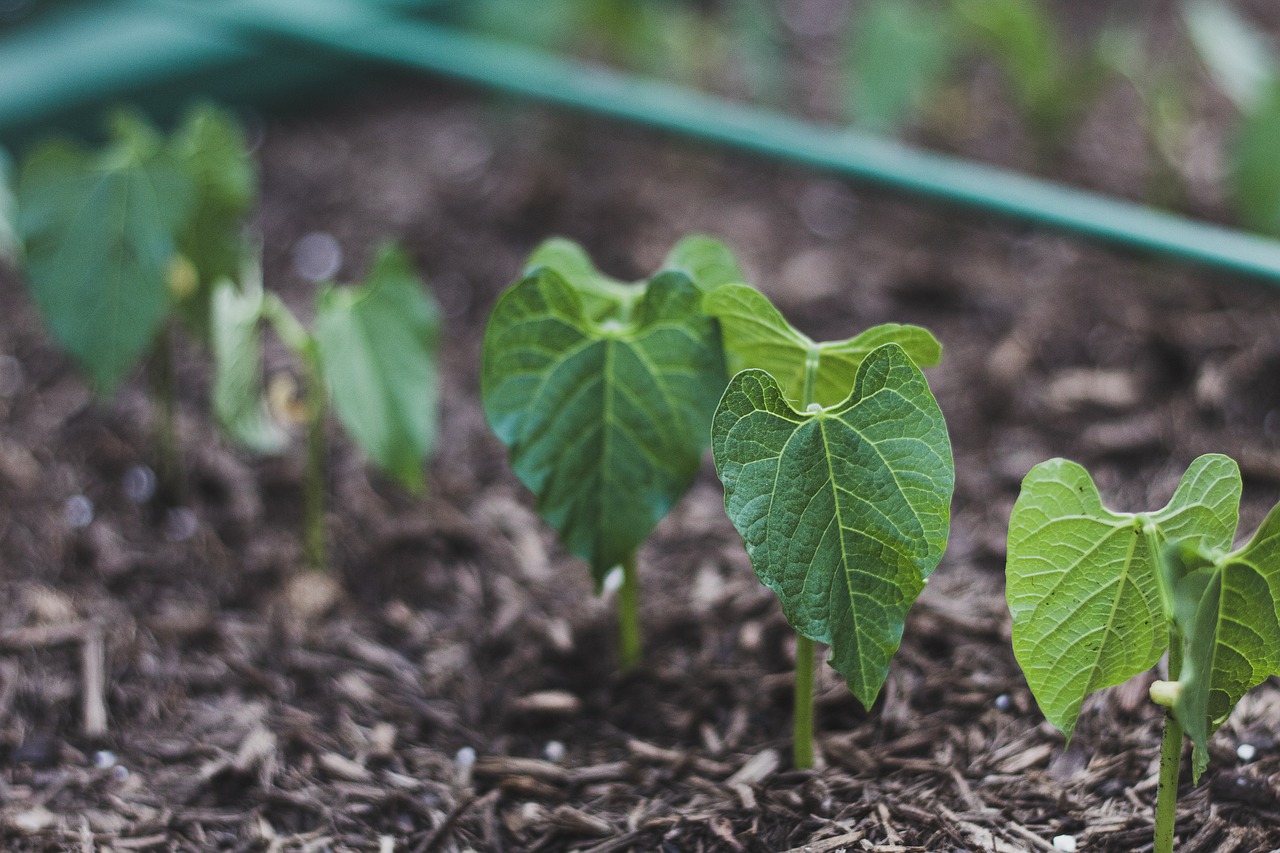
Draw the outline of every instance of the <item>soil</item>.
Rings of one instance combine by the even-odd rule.
[[[329,232],[345,250],[339,278],[355,279],[384,235],[407,244],[448,314],[441,434],[426,497],[412,497],[370,471],[334,428],[329,521],[336,569],[328,579],[305,571],[300,548],[301,450],[270,460],[234,450],[209,425],[207,362],[193,344],[179,346],[184,492],[145,498],[154,419],[141,375],[111,401],[98,400],[49,341],[14,275],[0,287],[0,623],[0,846],[9,851],[815,851],[1051,851],[1054,836],[1072,834],[1085,851],[1149,850],[1161,718],[1145,696],[1152,674],[1090,700],[1070,745],[1040,715],[1011,653],[1002,577],[1008,516],[1022,477],[1033,464],[1059,454],[1087,465],[1116,509],[1162,506],[1184,467],[1199,453],[1225,452],[1240,460],[1245,479],[1242,531],[1250,532],[1280,495],[1280,303],[1274,289],[846,185],[827,177],[564,114],[496,104],[434,82],[407,81],[320,114],[277,117],[260,127],[267,282],[305,315],[314,288],[295,271],[292,249],[308,232]],[[612,604],[594,596],[585,567],[557,546],[485,425],[478,398],[478,345],[488,310],[536,243],[555,233],[581,241],[609,273],[636,279],[654,268],[679,235],[716,233],[738,252],[752,281],[815,338],[840,337],[885,320],[926,324],[945,343],[944,363],[928,373],[951,429],[958,475],[949,551],[913,611],[881,700],[864,711],[829,670],[818,674],[818,769],[793,771],[788,758],[793,641],[772,595],[753,576],[710,465],[640,555],[647,658],[637,671],[616,672]],[[1280,690],[1270,682],[1246,698],[1213,742],[1210,770],[1197,788],[1184,779],[1178,828],[1184,852],[1280,849]],[[283,352],[271,353],[272,371],[290,369]]]

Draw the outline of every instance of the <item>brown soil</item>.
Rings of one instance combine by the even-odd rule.
[[[483,104],[472,94],[419,83],[321,116],[271,120],[263,129],[263,228],[268,283],[305,314],[312,289],[292,271],[291,248],[308,231],[329,231],[347,252],[341,276],[357,277],[383,234],[405,241],[449,315],[441,438],[426,499],[414,499],[370,472],[343,439],[333,442],[330,527],[337,570],[331,582],[304,572],[298,543],[301,455],[259,460],[232,449],[209,426],[206,363],[192,346],[182,356],[181,432],[195,533],[184,540],[171,503],[128,501],[121,489],[133,466],[152,465],[151,416],[141,379],[112,402],[96,401],[49,341],[12,274],[0,292],[0,577],[0,843],[6,850],[491,851],[1053,850],[1048,840],[1069,833],[1089,852],[1149,849],[1160,721],[1141,679],[1090,701],[1070,747],[1042,719],[1012,657],[1002,578],[1005,528],[1021,477],[1036,461],[1062,454],[1089,466],[1113,507],[1160,506],[1192,457],[1215,450],[1239,458],[1245,475],[1245,532],[1280,498],[1280,303],[1274,290],[848,186],[821,176],[560,114]],[[951,546],[912,615],[882,698],[868,713],[828,671],[819,678],[819,770],[788,768],[791,638],[772,595],[758,583],[724,511],[711,465],[641,554],[647,662],[632,674],[615,672],[612,607],[593,596],[585,567],[557,548],[485,426],[477,395],[479,341],[488,309],[536,242],[553,233],[579,239],[610,273],[637,278],[656,266],[675,239],[694,230],[721,235],[739,254],[753,281],[814,337],[837,337],[886,320],[929,325],[946,345],[943,364],[928,374],[952,429],[957,471]],[[1280,692],[1270,683],[1246,698],[1213,743],[1213,763],[1199,788],[1185,780],[1179,824],[1185,852],[1280,848]],[[92,523],[70,527],[67,501],[80,494],[93,501]],[[105,733],[90,735],[95,684],[104,689]],[[1252,763],[1236,757],[1243,742],[1258,750]]]

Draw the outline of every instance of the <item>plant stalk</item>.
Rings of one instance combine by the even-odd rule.
[[[306,394],[308,413],[304,478],[304,524],[303,541],[305,558],[311,568],[318,571],[327,571],[329,567],[327,535],[325,519],[326,509],[327,467],[326,463],[327,443],[326,418],[327,396],[318,359],[314,355],[305,360],[306,374]]]
[[[625,670],[637,667],[642,659],[642,638],[639,615],[639,590],[636,552],[632,551],[621,565],[622,581],[618,596],[619,658],[620,668]]]
[[[797,632],[796,659],[796,670],[794,702],[793,751],[793,764],[796,769],[809,769],[813,767],[814,761],[813,735],[814,731],[814,676],[815,648],[814,641]]]
[[[1160,757],[1160,767],[1158,780],[1153,853],[1172,853],[1174,846],[1177,798],[1184,732],[1180,723],[1176,720],[1171,707],[1166,709]],[[1182,659],[1181,636],[1175,631],[1171,631],[1168,662],[1169,681],[1176,681],[1180,676]]]

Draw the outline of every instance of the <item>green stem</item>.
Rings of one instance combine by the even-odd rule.
[[[793,751],[793,766],[798,769],[809,769],[813,767],[814,759],[813,737],[814,729],[814,705],[813,696],[815,651],[814,642],[810,639],[797,633],[796,658],[796,672],[794,702]]]
[[[306,395],[308,411],[304,481],[304,554],[310,567],[318,571],[327,571],[329,566],[327,536],[325,521],[326,504],[325,497],[327,483],[326,460],[327,445],[326,424],[327,396],[317,357],[304,360],[306,371]]]
[[[157,454],[157,477],[164,500],[175,502],[182,498],[182,476],[183,468],[177,431],[176,378],[170,330],[165,326],[156,339],[150,373],[156,417],[155,438]]]
[[[622,582],[618,595],[619,656],[620,667],[625,670],[634,668],[639,665],[642,659],[642,639],[639,615],[639,591],[636,554],[633,550],[627,557],[621,566],[622,574]]]
[[[1172,853],[1174,844],[1177,798],[1183,740],[1183,727],[1174,717],[1172,708],[1167,708],[1166,712],[1160,759],[1155,818],[1154,853]],[[1175,632],[1171,632],[1169,649],[1168,674],[1170,681],[1176,681],[1180,676],[1182,653],[1180,636]]]

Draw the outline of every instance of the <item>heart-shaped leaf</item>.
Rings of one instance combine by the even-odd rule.
[[[392,245],[380,248],[365,285],[324,289],[319,297],[314,331],[322,368],[338,418],[359,447],[377,466],[412,490],[420,490],[424,484],[423,465],[435,442],[439,391],[436,360],[440,334],[440,314],[404,252]]]
[[[1193,757],[1193,778],[1197,783],[1208,763],[1208,740],[1246,693],[1272,675],[1280,675],[1280,614],[1276,613],[1280,597],[1280,506],[1272,511],[1251,540],[1239,550],[1215,560],[1193,544],[1179,542],[1164,549],[1161,576],[1171,603],[1170,616],[1183,640],[1179,693],[1172,710],[1195,745]]]
[[[669,253],[664,264],[664,268],[677,270],[686,274],[701,291],[709,292],[725,284],[745,282],[745,277],[730,249],[721,241],[702,235],[691,235],[679,240]]]
[[[1084,699],[1092,691],[1118,684],[1154,665],[1167,646],[1168,633],[1153,549],[1171,540],[1193,540],[1197,547],[1225,551],[1230,545],[1237,524],[1241,482],[1236,464],[1224,455],[1205,455],[1192,462],[1166,508],[1148,514],[1116,513],[1105,508],[1090,476],[1083,467],[1061,458],[1035,466],[1025,479],[1010,520],[1006,574],[1008,603],[1013,617],[1013,649],[1045,718],[1070,737]]]
[[[175,237],[191,209],[193,192],[189,178],[148,128],[131,116],[120,116],[115,120],[113,144],[95,154],[63,142],[46,143],[26,159],[18,184],[18,231],[25,248],[26,271],[34,298],[55,340],[76,360],[102,392],[112,392],[152,343],[169,310],[167,274],[174,257]]]
[[[732,374],[750,368],[764,369],[780,383],[787,398],[798,405],[804,398],[804,386],[810,362],[816,360],[811,399],[824,406],[836,405],[846,397],[863,359],[877,347],[890,343],[899,345],[919,367],[937,365],[941,355],[941,346],[929,331],[917,326],[890,324],[878,325],[850,339],[818,343],[792,326],[762,293],[747,285],[725,284],[716,288],[704,298],[703,308],[721,323],[728,368]]]
[[[733,377],[716,413],[712,433],[713,456],[724,487],[727,514],[742,537],[757,574],[779,597],[787,620],[800,635],[831,645],[832,663],[864,706],[873,705],[901,639],[906,613],[942,556],[947,538],[955,469],[944,419],[921,371],[899,345],[886,343],[861,360],[850,393],[836,405],[797,411],[770,373],[752,368]]]
[[[174,158],[185,170],[192,182],[195,192],[193,209],[178,237],[178,249],[194,266],[197,273],[197,288],[180,300],[179,305],[188,321],[198,333],[203,334],[207,323],[208,297],[215,281],[239,277],[248,253],[243,228],[257,198],[257,172],[243,131],[231,115],[211,105],[201,105],[193,108],[174,136],[169,146]]]
[[[575,265],[578,254],[557,248],[567,262],[552,266],[544,246],[528,274],[501,297],[490,318],[483,344],[482,389],[485,412],[493,431],[508,446],[515,473],[536,495],[539,512],[558,532],[567,549],[590,562],[596,582],[631,555],[693,481],[707,442],[712,412],[724,386],[725,374],[716,323],[700,311],[701,293],[684,273],[662,272],[646,285],[626,285],[595,279],[589,262]]]
[[[225,279],[214,287],[210,303],[210,341],[214,362],[212,398],[214,413],[223,429],[238,443],[257,452],[272,453],[280,451],[287,443],[287,434],[270,415],[261,387],[261,324],[264,298],[259,269],[256,265],[245,265],[249,271],[242,275],[240,287]]]

